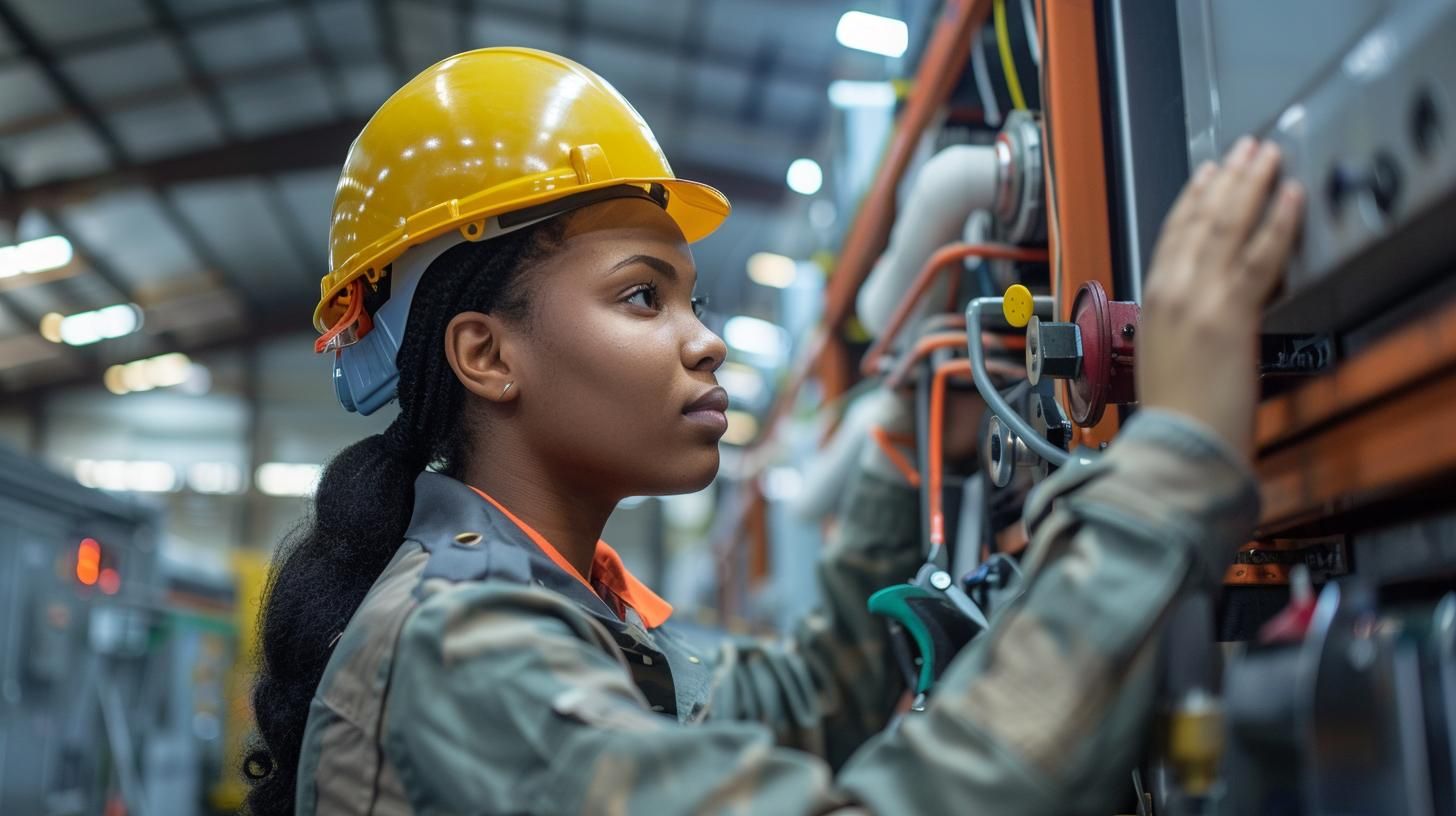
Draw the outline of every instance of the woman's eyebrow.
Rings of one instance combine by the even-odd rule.
[[[638,264],[648,266],[673,282],[677,282],[680,277],[678,270],[669,262],[655,256],[640,254],[635,254],[624,259],[611,267],[607,274],[611,275],[625,268]]]

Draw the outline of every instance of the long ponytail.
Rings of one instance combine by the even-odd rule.
[[[441,255],[424,274],[411,307],[407,332],[398,355],[400,413],[388,429],[344,448],[325,467],[313,499],[311,516],[289,534],[274,557],[260,619],[260,667],[252,698],[258,736],[241,769],[252,785],[245,806],[253,816],[286,816],[293,813],[298,762],[309,706],[330,656],[332,640],[341,632],[401,543],[413,509],[415,476],[432,464],[447,474],[458,474],[466,464],[470,434],[466,426],[464,390],[446,361],[443,347],[445,326],[460,311],[481,311],[521,320],[529,315],[529,287],[522,285],[522,274],[564,240],[565,216],[485,242],[458,246]]]

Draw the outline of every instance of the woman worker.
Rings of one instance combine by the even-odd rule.
[[[690,243],[713,231],[729,210],[719,192],[674,177],[645,122],[604,80],[575,63],[537,50],[486,48],[433,65],[383,104],[350,149],[333,206],[330,271],[316,319],[323,349],[340,348],[335,374],[344,404],[367,412],[397,394],[400,412],[388,430],[344,448],[323,472],[311,520],[279,551],[264,607],[261,674],[253,697],[262,743],[246,760],[254,815],[447,813],[1064,814],[1104,811],[1123,788],[1150,711],[1151,649],[1166,609],[1186,586],[1214,584],[1258,514],[1250,451],[1257,314],[1289,252],[1302,200],[1296,188],[1273,194],[1278,153],[1245,139],[1220,166],[1201,167],[1168,217],[1147,288],[1137,363],[1142,409],[1105,454],[1064,468],[1037,490],[1025,514],[1031,538],[1027,593],[949,667],[928,707],[885,729],[900,688],[880,624],[865,612],[869,593],[909,577],[921,559],[908,489],[864,472],[844,499],[844,522],[821,567],[827,608],[784,642],[696,644],[674,631],[670,606],[632,576],[599,534],[623,497],[696,491],[714,479],[727,401],[714,379],[726,349],[697,319]]]

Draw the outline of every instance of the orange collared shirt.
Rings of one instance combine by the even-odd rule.
[[[601,588],[612,594],[615,598],[603,598],[612,608],[617,608],[619,602],[633,609],[649,629],[656,628],[668,620],[672,612],[671,605],[647,587],[628,570],[615,550],[604,541],[598,540],[593,558],[591,576]],[[483,491],[472,486],[473,490],[508,518],[519,528],[559,567],[596,594],[601,595],[601,591],[577,571],[573,565],[541,534]]]

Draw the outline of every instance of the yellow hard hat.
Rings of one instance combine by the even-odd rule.
[[[583,193],[628,185],[651,190],[690,243],[707,236],[720,225],[731,209],[725,195],[708,185],[677,179],[648,125],[626,99],[600,76],[573,61],[546,52],[522,48],[486,48],[447,58],[422,72],[394,94],[376,112],[350,147],[335,194],[329,238],[329,272],[323,277],[313,325],[321,332],[335,333],[360,315],[355,280],[376,285],[388,266],[410,248],[457,229],[463,240],[477,240],[499,230],[502,215],[550,212],[549,205]]]

